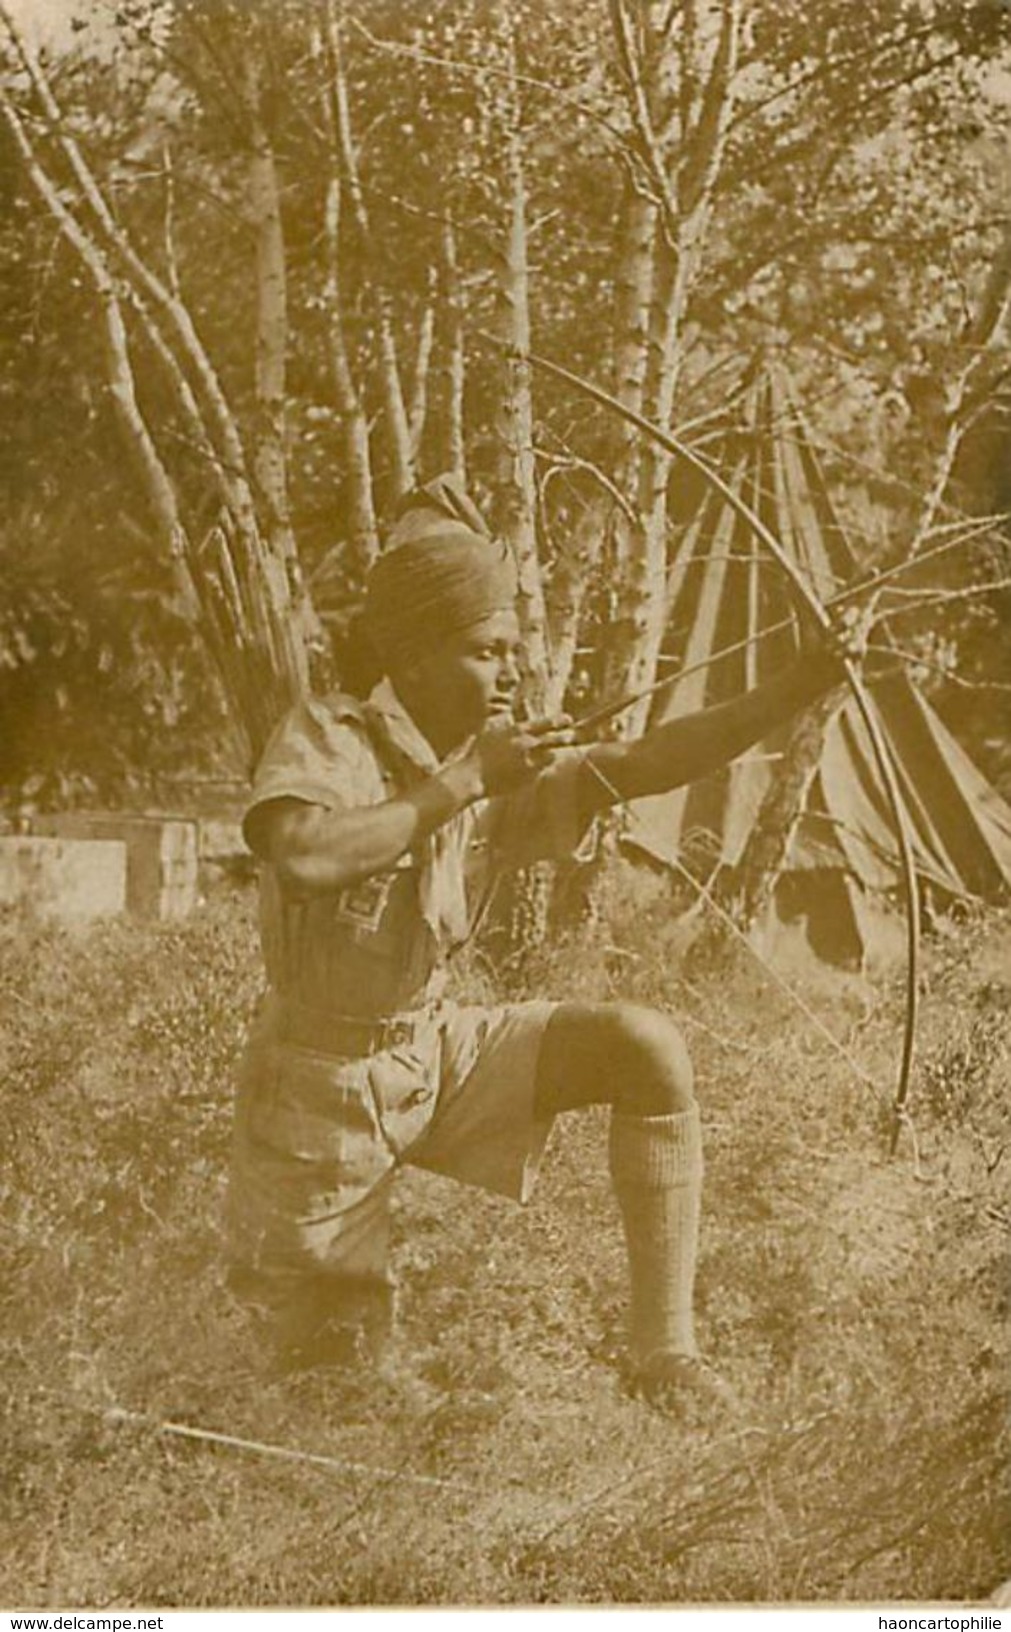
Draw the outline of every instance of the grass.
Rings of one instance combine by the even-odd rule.
[[[659,903],[623,878],[597,928],[495,977],[477,958],[458,977],[471,996],[508,982],[513,995],[631,996],[681,1013],[693,1047],[707,1133],[708,1189],[699,1307],[704,1342],[741,1401],[739,1413],[689,1431],[624,1396],[619,1376],[624,1271],[605,1165],[606,1116],[595,1112],[558,1125],[536,1197],[526,1210],[417,1172],[403,1175],[395,1222],[404,1319],[398,1360],[383,1369],[279,1375],[224,1281],[219,1242],[233,1065],[260,983],[251,900],[225,896],[179,927],[116,923],[79,934],[9,922],[0,926],[4,1177],[0,1602],[27,1607],[862,1601],[982,1598],[1011,1573],[1006,1386],[1007,1107],[1011,922],[1001,917],[941,926],[929,947],[913,1142],[885,1161],[881,1104],[740,954],[696,958]],[[900,985],[811,970],[804,993],[886,1086],[893,1072],[901,1011]],[[344,1466],[326,1469],[158,1434],[152,1425],[170,1420],[332,1457]]]

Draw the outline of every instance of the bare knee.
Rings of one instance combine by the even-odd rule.
[[[684,1112],[694,1104],[694,1080],[691,1059],[681,1031],[671,1019],[660,1011],[639,1005],[619,1004],[612,1006],[613,1047],[621,1068],[616,1071],[614,1103],[622,1109],[636,1115],[663,1115]]]
[[[545,1038],[538,1077],[538,1097],[541,1110],[552,1113],[594,1103],[610,1103],[634,1115],[653,1116],[681,1113],[694,1105],[693,1074],[689,1053],[679,1028],[661,1011],[630,1003],[562,1004],[553,1018]]]

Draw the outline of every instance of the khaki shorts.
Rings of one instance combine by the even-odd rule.
[[[522,1202],[528,1200],[552,1122],[535,1115],[536,1074],[542,1039],[556,1004],[534,1002],[492,1007],[461,1007],[445,1002],[412,1017],[412,1041],[367,1057],[346,1060],[278,1040],[277,1015],[269,1005],[254,1029],[240,1071],[227,1211],[230,1257],[240,1276],[287,1280],[313,1275],[372,1277],[386,1274],[389,1229],[388,1200],[396,1169],[405,1165],[420,1167]]]

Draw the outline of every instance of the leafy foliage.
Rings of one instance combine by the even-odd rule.
[[[79,543],[68,559],[67,537],[74,529],[69,517],[61,528],[52,517],[56,538],[43,536],[39,518],[26,508],[0,544],[0,737],[3,741],[5,798],[9,812],[58,808],[82,802],[117,804],[140,796],[161,777],[191,774],[228,761],[229,748],[227,724],[220,696],[207,674],[205,658],[186,623],[173,610],[167,585],[159,596],[149,563],[128,562],[117,572],[96,573],[96,562]]]

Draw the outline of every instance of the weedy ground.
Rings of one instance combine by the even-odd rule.
[[[914,1128],[889,1162],[882,1103],[742,953],[690,951],[663,904],[624,879],[598,925],[503,973],[474,959],[458,978],[466,994],[629,996],[679,1012],[691,1037],[707,1134],[709,1184],[698,1302],[704,1342],[739,1403],[686,1427],[627,1397],[620,1378],[623,1265],[606,1172],[604,1112],[569,1119],[556,1128],[538,1192],[527,1210],[417,1172],[403,1175],[395,1226],[403,1313],[400,1352],[386,1367],[281,1374],[225,1282],[219,1242],[233,1065],[261,984],[250,897],[222,896],[178,928],[118,923],[81,933],[0,924],[0,1119],[3,1131],[0,1602],[25,1607],[868,1601],[984,1598],[1011,1570],[1006,1352],[1011,921],[1000,917],[939,925],[927,952]],[[811,966],[803,994],[886,1089],[894,1073],[902,1008],[901,979],[849,977]],[[169,1421],[330,1457],[342,1467],[322,1467],[158,1434]]]

